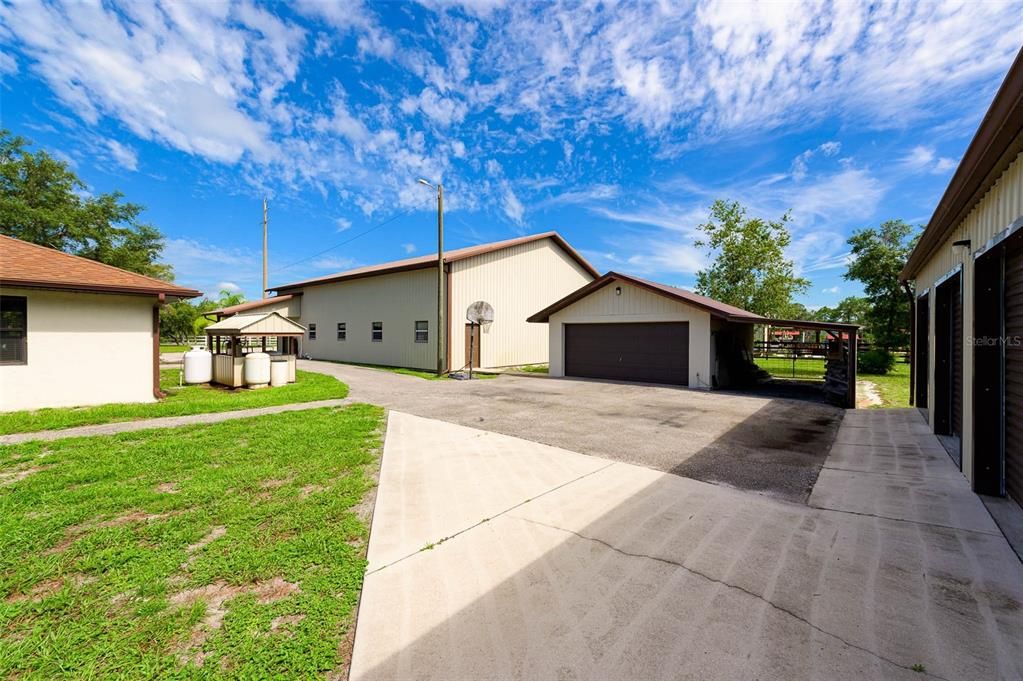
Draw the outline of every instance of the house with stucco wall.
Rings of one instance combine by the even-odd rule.
[[[49,248],[0,235],[0,411],[91,405],[119,402],[152,402],[159,396],[159,308],[167,301],[197,297],[200,292]]]

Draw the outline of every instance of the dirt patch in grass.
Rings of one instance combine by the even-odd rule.
[[[0,472],[0,487],[14,484],[23,480],[36,473],[46,470],[49,466],[32,466],[28,467],[17,468],[11,471]]]
[[[155,488],[158,493],[165,494],[176,494],[180,491],[177,487],[177,483],[171,482],[166,482],[158,485]]]
[[[203,601],[205,605],[205,617],[192,628],[188,640],[176,650],[179,663],[183,665],[191,663],[199,667],[204,665],[206,654],[202,648],[211,634],[221,628],[228,611],[227,602],[242,595],[252,594],[256,596],[259,604],[267,604],[286,598],[300,591],[298,585],[278,577],[248,585],[230,585],[223,581],[218,581],[212,584],[179,592],[170,597],[169,602],[173,607],[188,607],[199,601]]]
[[[34,601],[39,601],[47,597],[58,593],[64,585],[64,581],[60,579],[49,579],[35,585],[26,593],[17,593],[9,595],[5,600],[9,603],[16,603],[29,600]]]

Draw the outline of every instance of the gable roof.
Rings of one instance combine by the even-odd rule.
[[[243,314],[234,315],[205,327],[204,333],[212,335],[234,336],[239,335],[265,335],[269,336],[284,335],[304,335],[305,327],[281,315],[277,311],[267,313]]]
[[[205,314],[222,317],[234,315],[239,313],[289,301],[298,296],[302,295],[300,291],[296,293],[274,296],[267,298],[245,302],[235,305],[213,310]]]
[[[548,322],[551,315],[569,306],[596,291],[616,281],[620,281],[637,286],[657,294],[704,310],[717,317],[728,320],[753,322],[760,321],[767,321],[767,318],[737,307],[682,289],[624,274],[611,271],[528,318],[528,322]]]
[[[429,268],[437,265],[437,255],[427,255],[359,268],[270,288],[273,291],[285,291],[310,286],[397,272]],[[446,264],[536,241],[550,238],[574,260],[595,278],[600,273],[593,267],[555,231],[541,233],[513,239],[446,251],[444,257]]]
[[[902,281],[914,278],[927,261],[946,240],[1023,149],[1023,57],[1022,48],[1010,68],[917,244],[914,248],[900,274]]]
[[[106,293],[161,295],[182,298],[193,298],[199,296],[200,292],[92,260],[14,238],[0,235],[0,285],[11,287],[41,288]]]

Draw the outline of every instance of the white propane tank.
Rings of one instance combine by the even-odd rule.
[[[270,383],[271,373],[270,364],[271,366],[270,358],[268,354],[261,352],[253,352],[245,355],[243,372],[244,382],[249,388],[260,388],[265,387]]]
[[[289,382],[289,371],[288,360],[283,357],[275,357],[271,360],[270,371],[270,385],[274,387],[285,385]]]
[[[194,348],[184,353],[184,382],[187,384],[198,384],[209,383],[212,379],[212,355],[209,351],[199,348]]]

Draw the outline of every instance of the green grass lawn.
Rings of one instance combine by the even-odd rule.
[[[755,363],[771,375],[778,378],[793,378],[803,380],[816,380],[823,381],[825,370],[825,360],[821,358],[798,358],[794,361],[790,358],[772,358],[755,358]]]
[[[297,383],[261,390],[229,389],[204,385],[178,387],[180,369],[168,369],[161,372],[161,385],[170,395],[159,402],[138,404],[113,404],[90,407],[45,409],[4,413],[0,414],[0,434],[5,434],[67,428],[78,426],[149,418],[235,410],[346,397],[347,386],[334,378],[323,374],[297,371]]]
[[[886,408],[909,407],[910,383],[909,385],[910,367],[908,363],[897,362],[892,372],[886,375],[877,375],[859,374],[859,379],[872,382],[876,385],[883,402],[878,408]]]
[[[347,653],[364,572],[368,531],[364,501],[375,482],[384,412],[367,404],[344,408],[303,411],[204,425],[0,447],[0,678],[314,678],[333,671],[346,679]]]
[[[531,365],[524,365],[516,368],[520,371],[530,373],[547,374],[549,371],[549,364],[533,364]]]

